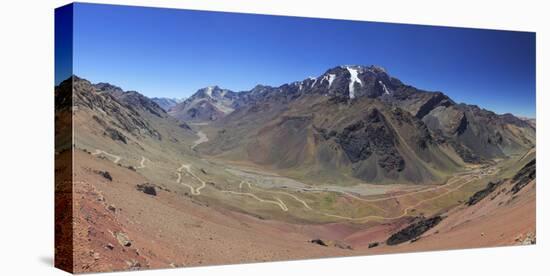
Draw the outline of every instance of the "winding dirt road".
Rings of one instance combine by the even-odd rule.
[[[405,208],[401,214],[397,216],[391,217],[377,216],[373,215],[362,217],[354,218],[325,213],[321,213],[321,214],[332,217],[356,221],[380,220],[393,220],[402,218],[406,216],[411,210],[415,209],[425,203],[442,197],[447,195],[458,190],[464,186],[480,178],[480,176],[485,172],[481,171],[478,175],[470,176],[466,176],[459,179],[459,181],[465,178],[470,177],[471,179],[463,183],[452,189],[448,189],[442,186],[440,188],[446,189],[446,192],[436,196],[426,199],[420,201],[414,205]],[[497,170],[491,170],[491,175],[497,174]],[[410,193],[402,196],[412,195]],[[489,175],[487,172],[485,175]],[[417,191],[412,193],[418,193]],[[445,185],[450,185],[450,183]]]
[[[206,187],[206,182],[194,174],[191,170],[191,165],[187,164],[182,164],[180,168],[178,168],[176,173],[178,177],[176,182],[183,185],[188,187],[193,195],[200,195],[200,190]],[[201,182],[201,186],[200,186],[196,188],[188,184],[181,181],[182,179],[182,170],[185,169],[189,175],[190,175],[200,182]]]
[[[466,185],[480,178],[485,175],[494,175],[499,171],[492,167],[475,171],[470,174],[454,179],[443,185],[439,186],[387,197],[371,199],[365,199],[345,191],[339,191],[308,188],[303,191],[316,192],[337,192],[345,195],[360,201],[370,203],[396,199],[423,193],[441,190],[445,190],[444,193],[420,201],[415,204],[404,209],[400,215],[388,217],[388,216],[371,215],[362,217],[349,217],[323,212],[314,209],[309,206],[307,202],[297,196],[287,192],[281,191],[273,191],[258,188],[248,181],[241,181],[238,188],[242,191],[243,185],[247,185],[249,190],[255,190],[268,193],[285,195],[300,203],[307,210],[325,216],[353,221],[360,221],[365,222],[371,220],[393,220],[402,218],[408,215],[410,211],[415,209],[425,203],[445,196],[460,189]],[[182,164],[176,171],[177,178],[176,183],[183,185],[189,188],[192,195],[201,195],[201,190],[206,187],[206,182],[195,174],[191,169],[191,164]],[[230,194],[250,197],[260,202],[271,204],[278,206],[282,211],[287,212],[289,209],[283,200],[274,196],[274,200],[262,198],[251,192],[247,192],[227,190],[219,190],[220,192]],[[92,155],[104,155],[112,159],[113,163],[118,164],[122,157],[97,149]],[[202,184],[198,187],[195,187],[182,181],[183,174],[189,175]],[[194,142],[194,146],[209,141],[205,134],[199,131],[199,138]],[[150,161],[142,155],[139,168],[146,168],[145,162]],[[465,180],[465,182],[453,188],[448,187]]]
[[[137,169],[141,169],[146,167],[145,164],[146,159],[147,161],[151,161],[149,160],[143,156],[142,157],[142,158],[140,162],[140,166],[137,167]]]
[[[362,198],[351,193],[350,192],[334,190],[329,190],[310,188],[302,189],[307,191],[316,192],[334,192],[343,194],[360,201],[372,203],[375,202],[379,202],[392,199],[396,199],[413,195],[418,194],[445,189],[450,186],[462,180],[462,178],[457,178],[459,179],[452,180],[447,183],[446,184],[430,188],[421,189],[417,191],[409,192],[398,195],[371,199]]]
[[[242,189],[243,184],[247,184],[248,188],[252,190],[258,190],[269,193],[281,194],[286,195],[294,199],[302,204],[305,208],[310,210],[312,209],[305,201],[301,199],[296,196],[286,192],[278,191],[273,191],[256,188],[253,188],[251,183],[247,181],[241,181],[241,182],[239,185],[239,189]]]
[[[113,161],[116,165],[121,159],[121,157],[104,151],[97,149],[96,149],[94,153],[91,154],[94,155],[100,155],[102,154],[106,156],[110,157],[114,159]]]
[[[277,205],[278,206],[285,212],[289,211],[288,210],[288,208],[284,202],[279,198],[275,197],[276,201],[263,199],[259,197],[252,193],[243,192],[239,192],[226,190],[221,190],[221,192],[226,193],[234,194],[238,195],[242,195],[251,197],[261,202],[263,202]]]

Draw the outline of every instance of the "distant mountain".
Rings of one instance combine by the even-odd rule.
[[[168,111],[173,107],[179,103],[183,102],[184,99],[171,98],[159,97],[154,97],[150,99],[156,103],[162,108],[166,111]]]
[[[235,101],[238,97],[239,94],[229,90],[220,88],[217,86],[211,86],[199,90],[193,95],[182,102],[172,107],[169,112],[172,116],[185,121],[214,121],[234,111],[235,105]]]
[[[520,119],[524,121],[530,125],[534,128],[536,128],[536,119],[534,118],[523,117],[519,117]]]

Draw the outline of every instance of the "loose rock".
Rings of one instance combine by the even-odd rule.
[[[132,244],[130,240],[126,234],[121,232],[116,232],[115,235],[116,238],[119,243],[124,246],[128,247],[132,245]]]
[[[323,240],[319,239],[314,239],[310,241],[311,243],[318,244],[318,245],[325,246],[325,247],[328,246]]]
[[[379,242],[373,242],[368,244],[368,248],[373,248],[379,246]]]
[[[108,171],[98,171],[97,173],[102,176],[106,179],[110,181],[114,180],[112,178],[112,177]]]
[[[140,184],[136,185],[137,189],[136,187],[137,190],[149,195],[156,196],[157,194],[157,192],[154,184],[146,183],[142,183],[144,184]]]

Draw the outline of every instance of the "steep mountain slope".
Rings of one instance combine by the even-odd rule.
[[[459,104],[446,107],[440,106],[433,109],[422,118],[432,131],[439,133],[453,144],[460,153],[459,146],[467,150],[467,155],[462,154],[463,158],[469,161],[478,162],[484,159],[501,158],[513,154],[519,153],[535,145],[535,130],[532,126],[510,114],[499,115],[472,105]]]
[[[352,103],[340,102],[335,98],[305,95],[285,105],[285,98],[265,104],[254,105],[247,109],[241,109],[227,117],[215,127],[221,128],[213,140],[202,146],[201,150],[208,154],[219,155],[230,160],[248,160],[272,169],[285,171],[291,175],[310,182],[322,179],[328,181],[350,185],[361,180],[377,183],[399,183],[403,182],[426,183],[438,182],[459,168],[459,162],[449,156],[453,154],[442,146],[437,144],[423,123],[401,109],[388,107],[376,99],[362,98]]]
[[[128,152],[135,155],[146,150],[152,150],[156,152],[166,152],[172,150],[183,154],[191,152],[189,146],[196,137],[188,125],[171,117],[158,105],[139,93],[134,91],[126,92],[115,86],[103,83],[94,85],[84,79],[75,76],[63,82],[57,88],[59,94],[72,93],[74,112],[73,118],[75,127],[74,134],[75,143],[82,148],[90,150],[100,149],[105,151],[112,150],[116,152]]]
[[[427,92],[404,84],[399,80],[388,75],[385,70],[375,66],[366,67],[360,66],[341,66],[328,70],[320,79],[321,84],[316,83],[310,90],[305,90],[310,93],[341,93],[349,99],[359,98],[363,96],[380,99],[389,105],[400,107],[425,123],[433,134],[453,147],[465,162],[479,162],[485,159],[501,157],[511,154],[518,153],[532,147],[535,140],[535,129],[530,125],[510,114],[499,115],[472,105],[458,104],[441,92]]]
[[[214,115],[218,121],[210,126],[210,141],[198,148],[205,153],[230,160],[250,161],[260,165],[283,171],[293,176],[312,179],[330,179],[334,181],[349,182],[350,178],[377,183],[403,182],[408,183],[426,183],[437,182],[463,167],[465,163],[477,163],[526,151],[534,145],[535,131],[529,124],[509,114],[501,115],[469,105],[457,104],[443,93],[422,91],[389,76],[383,68],[375,66],[340,66],[328,70],[321,76],[276,87],[260,86],[246,92],[230,93],[232,112]]]
[[[439,216],[433,217],[439,219],[439,223],[430,227],[424,227],[422,234],[409,231],[416,223],[402,229],[396,233],[401,239],[399,245],[384,246],[377,248],[376,253],[394,251],[427,250],[442,249],[454,247],[466,248],[515,244],[520,245],[536,244],[536,184],[535,173],[536,162],[533,158],[527,163],[509,179],[501,179],[489,182],[485,188],[472,195],[466,203],[453,208]]]

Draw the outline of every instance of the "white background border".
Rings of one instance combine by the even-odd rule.
[[[548,205],[547,183],[549,172],[545,158],[549,149],[548,121],[550,112],[545,105],[550,104],[547,94],[543,93],[548,87],[548,62],[550,14],[546,1],[499,1],[375,0],[335,0],[331,1],[281,0],[228,0],[224,1],[206,0],[155,0],[104,0],[91,2],[269,14],[437,25],[531,31],[537,31],[537,142],[538,159],[537,212],[537,246],[532,246],[431,252],[284,262],[146,271],[134,275],[255,275],[342,275],[346,274],[379,275],[405,274],[410,275],[549,275],[548,217],[544,218]],[[1,89],[0,112],[0,169],[0,275],[64,275],[53,267],[53,147],[53,92],[54,76],[53,72],[54,32],[53,9],[70,1],[45,0],[29,1],[2,1],[0,12],[0,85]]]

